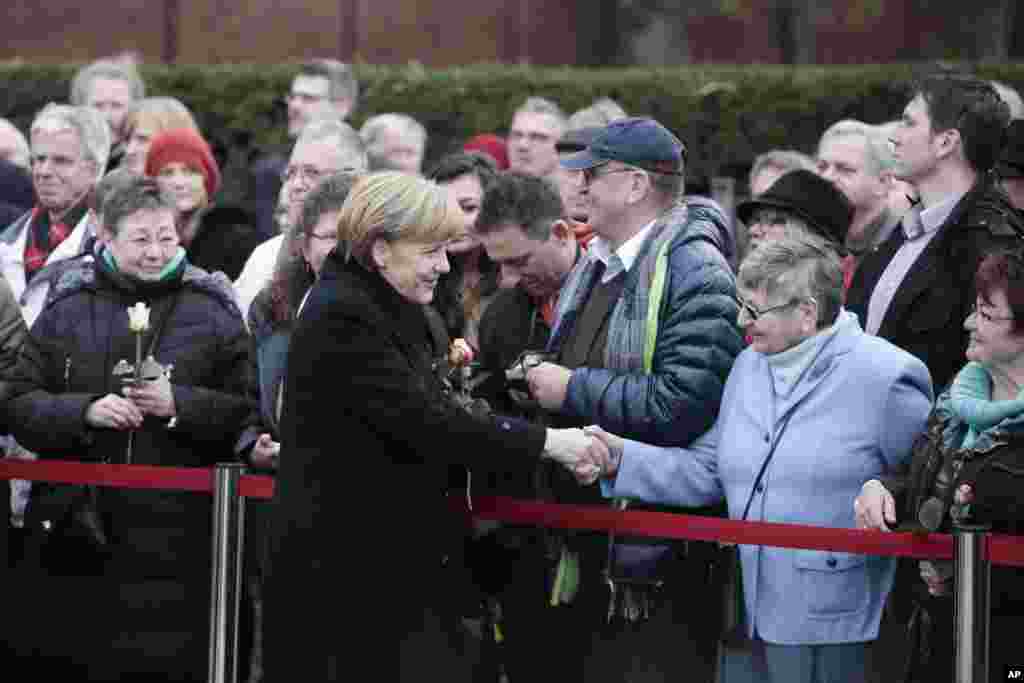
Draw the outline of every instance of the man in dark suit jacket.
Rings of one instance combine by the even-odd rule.
[[[859,315],[865,330],[886,339],[923,360],[930,372],[938,394],[965,363],[968,334],[962,325],[975,301],[974,275],[981,258],[992,249],[1023,245],[1024,226],[993,179],[992,170],[998,157],[1009,116],[1009,110],[989,83],[968,76],[946,73],[927,76],[915,85],[914,93],[893,136],[896,176],[912,185],[921,201],[910,209],[890,238],[864,257],[848,292],[847,307]]]

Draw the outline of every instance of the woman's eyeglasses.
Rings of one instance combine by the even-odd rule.
[[[763,309],[759,309],[749,302],[746,301],[737,295],[733,298],[739,306],[741,315],[745,314],[751,321],[756,321],[761,317],[769,313],[782,310],[797,305],[806,301],[816,303],[816,300],[812,297],[800,297],[794,298],[785,303]]]

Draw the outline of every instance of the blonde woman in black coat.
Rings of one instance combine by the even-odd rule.
[[[450,399],[435,367],[447,350],[434,348],[424,312],[439,277],[449,269],[445,248],[459,229],[457,204],[436,183],[406,174],[389,172],[368,175],[356,182],[339,216],[339,247],[329,254],[295,327],[289,353],[280,430],[282,443],[265,593],[265,681],[341,681],[368,670],[374,680],[465,680],[466,663],[457,634],[453,578],[449,539],[461,538],[460,524],[443,497],[449,464],[487,462],[490,467],[532,467],[538,457],[550,457],[571,468],[585,467],[593,442],[579,430],[554,431],[508,418],[471,416]]]

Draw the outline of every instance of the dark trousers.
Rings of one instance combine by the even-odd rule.
[[[549,680],[561,682],[613,683],[658,683],[683,680],[702,681],[711,679],[716,651],[717,629],[708,617],[718,613],[718,591],[708,589],[708,567],[704,553],[678,560],[671,573],[671,579],[655,599],[649,619],[634,623],[607,620],[609,594],[602,576],[607,549],[605,538],[595,535],[593,545],[585,544],[580,556],[580,590],[571,605],[549,606],[549,574],[551,561],[537,548],[522,556],[514,579],[502,595],[505,639],[504,650],[507,672],[512,683]]]

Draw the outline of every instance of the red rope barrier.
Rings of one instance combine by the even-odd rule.
[[[609,507],[556,504],[499,497],[473,498],[472,515],[478,518],[526,525],[609,532],[618,534],[689,540],[718,541],[745,544],[835,551],[888,556],[952,559],[952,536],[944,534],[884,533],[854,529],[829,528],[790,524],[743,521],[682,514],[641,511],[618,512]],[[21,479],[130,488],[212,492],[213,472],[208,468],[181,468],[139,465],[111,465],[51,460],[32,461],[8,458],[0,460],[0,479]],[[986,553],[994,564],[1024,567],[1024,540],[1015,536],[991,535]],[[241,496],[259,499],[273,498],[274,478],[260,475],[246,475],[241,478],[239,490]],[[463,496],[451,496],[452,506],[468,514]]]

